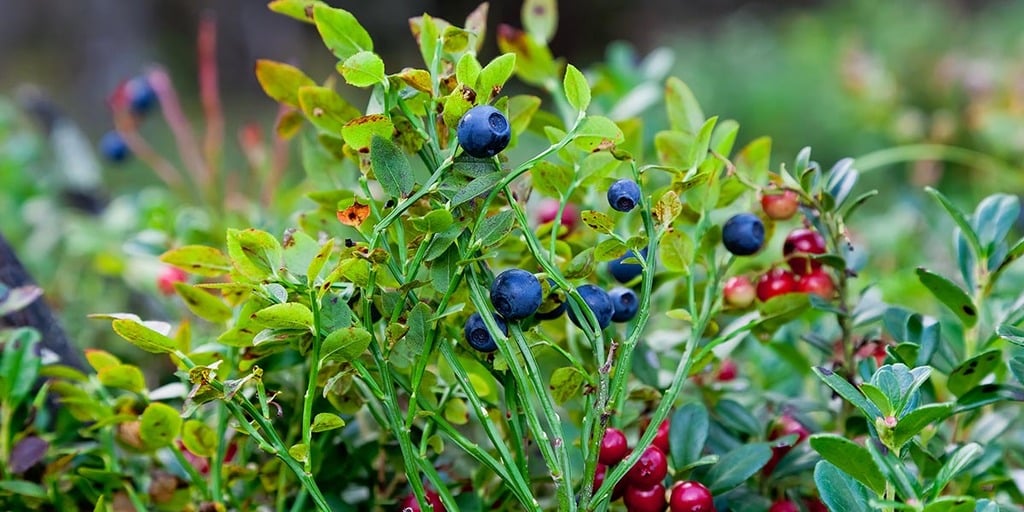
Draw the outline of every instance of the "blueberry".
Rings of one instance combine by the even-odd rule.
[[[148,113],[156,104],[158,100],[156,93],[149,81],[143,76],[139,76],[129,80],[125,85],[125,92],[127,96],[130,108],[133,112],[139,115]]]
[[[492,352],[496,350],[497,346],[486,326],[479,313],[473,313],[467,320],[464,329],[464,336],[469,345],[475,349],[482,352]],[[494,319],[503,334],[508,335],[508,329],[506,323],[499,317],[495,314]]]
[[[603,329],[610,325],[614,311],[614,306],[611,298],[607,292],[598,286],[591,284],[587,284],[578,287],[577,290],[598,321],[599,327]],[[582,327],[583,319],[577,317],[570,309],[568,314],[571,321],[578,327]]]
[[[614,311],[611,319],[615,322],[626,322],[630,320],[637,314],[639,306],[639,298],[633,290],[623,287],[617,287],[608,292],[613,304]]]
[[[516,320],[528,317],[536,312],[542,302],[542,288],[540,282],[533,274],[521,269],[509,269],[498,275],[493,282],[490,291],[490,298],[495,311],[507,320]]]
[[[621,263],[626,259],[631,257],[639,259],[646,259],[648,251],[645,248],[640,251],[640,256],[638,257],[635,251],[630,251],[625,255],[617,259],[608,262],[607,267],[608,271],[615,279],[621,283],[628,283],[634,279],[642,273],[642,266],[637,263]]]
[[[103,156],[113,162],[118,163],[123,162],[130,154],[130,150],[123,138],[117,131],[110,131],[103,135],[99,142],[99,149]]]
[[[494,107],[487,105],[480,105],[470,109],[460,120],[457,129],[457,136],[460,144],[466,153],[474,157],[481,158],[491,157],[502,151],[509,143],[511,136],[510,125],[505,115]]]
[[[640,199],[641,191],[637,183],[628,179],[622,179],[615,182],[607,191],[607,199],[611,207],[616,210],[622,212],[629,212],[636,206]]]
[[[730,218],[722,228],[722,242],[726,249],[734,255],[743,256],[751,255],[759,251],[764,244],[765,236],[765,229],[763,223],[756,215],[749,213],[740,213]]]
[[[566,299],[563,293],[556,289],[553,280],[548,280],[550,290],[544,301],[545,304],[557,304],[551,309],[544,312],[538,310],[533,316],[538,320],[551,320],[560,317],[567,309]]]

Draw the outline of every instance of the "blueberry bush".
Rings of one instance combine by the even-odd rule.
[[[0,502],[8,509],[179,510],[387,510],[870,511],[1014,511],[1023,501],[1020,402],[1024,400],[1024,309],[1015,262],[1024,252],[1017,230],[1019,199],[1003,193],[987,196],[971,212],[935,188],[925,190],[947,216],[934,231],[948,257],[923,253],[910,300],[884,298],[878,283],[864,279],[867,250],[848,226],[879,192],[858,186],[861,175],[879,167],[848,158],[823,166],[804,148],[791,163],[773,162],[771,138],[760,137],[738,148],[739,122],[706,115],[688,85],[653,64],[630,75],[633,91],[607,86],[608,67],[584,71],[554,56],[548,45],[558,27],[554,0],[526,0],[520,27],[497,25],[497,57],[480,59],[487,37],[487,3],[458,24],[424,14],[409,21],[423,66],[396,70],[375,53],[373,38],[349,11],[310,0],[274,0],[269,8],[311,26],[337,60],[337,73],[320,83],[290,64],[260,59],[254,72],[267,95],[282,106],[274,128],[278,149],[291,140],[298,148],[306,180],[285,191],[279,166],[251,152],[252,175],[233,182],[221,174],[217,117],[210,117],[205,146],[182,144],[183,174],[149,148],[135,130],[143,115],[160,108],[172,128],[184,129],[167,76],[158,68],[121,85],[112,99],[118,146],[105,137],[100,149],[114,161],[137,156],[209,222],[169,230],[156,288],[176,298],[178,318],[149,319],[133,311],[92,314],[149,361],[144,368],[107,350],[88,349],[86,370],[52,362],[31,328],[0,330]],[[636,91],[656,91],[668,124],[646,135]],[[38,287],[0,288],[0,311],[7,315],[39,297]],[[358,108],[336,91],[339,81],[365,92],[366,107]],[[533,90],[511,96],[504,91],[514,77]],[[204,99],[214,98],[207,69]]]

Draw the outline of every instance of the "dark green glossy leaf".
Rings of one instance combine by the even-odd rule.
[[[978,384],[1002,363],[1002,352],[998,350],[991,350],[975,356],[956,367],[949,376],[947,386],[951,393],[960,396],[974,388]]]
[[[390,140],[375,134],[371,138],[370,151],[370,157],[374,175],[384,191],[391,197],[405,197],[411,192],[414,185],[414,178],[410,164],[401,149]]]
[[[497,244],[503,240],[512,230],[514,225],[514,212],[511,210],[504,210],[481,221],[480,227],[476,234],[478,242],[482,247],[489,247]]]
[[[984,384],[974,388],[965,394],[959,397],[956,403],[956,413],[964,412],[976,409],[992,404],[1004,401],[1024,401],[1024,388],[1014,386],[998,384]]]
[[[868,400],[851,384],[845,379],[831,370],[823,367],[814,367],[813,372],[837,393],[842,397],[860,410],[871,422],[882,414],[877,407]]]
[[[978,317],[977,309],[969,295],[956,284],[944,277],[922,267],[918,267],[915,272],[922,284],[931,291],[933,295],[956,315],[966,327],[971,327],[976,324]]]
[[[940,192],[932,187],[926,187],[925,190],[934,197],[947,212],[960,229],[962,233],[967,239],[970,246],[977,256],[982,254],[982,248],[976,232],[967,220],[967,217]]]
[[[709,414],[703,403],[695,402],[680,407],[673,413],[670,423],[669,439],[670,453],[673,467],[678,468],[684,467],[700,459],[709,431]]]
[[[981,456],[984,450],[978,443],[970,443],[961,447],[954,452],[939,471],[934,480],[933,485],[932,492],[934,496],[940,494],[950,481],[972,464],[974,460]]]
[[[848,512],[873,512],[868,503],[868,493],[865,487],[827,461],[821,461],[815,466],[814,475],[814,481],[824,503],[828,506],[829,510]]]
[[[6,332],[0,332],[0,338],[4,339],[3,349],[0,353],[0,399],[16,408],[28,395],[35,383],[41,367],[42,363],[35,351],[35,346],[40,340],[40,335],[35,329],[27,328],[19,328]]]
[[[879,494],[883,493],[885,489],[885,480],[867,449],[841,436],[830,434],[817,434],[810,437],[810,446],[826,460],[845,473]]]
[[[503,173],[493,172],[475,178],[457,192],[451,201],[451,206],[455,207],[465,203],[483,194],[490,192],[505,176]]]
[[[894,445],[900,448],[908,442],[922,430],[933,423],[944,420],[952,415],[955,409],[955,404],[951,403],[937,403],[923,406],[913,410],[905,416],[899,419],[894,432]]]
[[[716,495],[732,489],[738,486],[755,474],[770,460],[772,453],[769,443],[748,443],[720,456],[719,461],[713,465],[704,478],[704,482],[712,493]]]

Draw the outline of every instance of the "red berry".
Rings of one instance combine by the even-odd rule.
[[[668,469],[666,456],[662,450],[656,446],[649,446],[640,457],[632,468],[628,472],[625,477],[629,482],[630,486],[648,488],[661,482],[666,477]]]
[[[624,494],[624,503],[628,512],[664,512],[667,505],[664,486],[660,483],[648,488],[644,488],[632,486],[627,487]]]
[[[805,506],[808,512],[829,512],[827,507],[820,499],[816,498],[805,498],[804,501]]]
[[[761,198],[762,207],[766,215],[770,218],[776,220],[788,220],[797,212],[799,205],[798,195],[794,191],[786,189],[780,193],[763,194]]]
[[[772,473],[774,469],[781,460],[793,447],[806,439],[811,434],[805,427],[790,415],[784,414],[779,419],[769,433],[768,440],[774,440],[792,434],[797,434],[797,439],[789,446],[772,446],[772,457],[763,469],[763,473],[767,475]]]
[[[554,199],[545,199],[539,204],[537,212],[537,219],[540,224],[544,224],[554,221],[558,213],[560,202]],[[562,211],[561,221],[561,225],[567,229],[566,234],[573,232],[577,224],[580,217],[579,211],[575,205],[567,202]]]
[[[599,463],[596,468],[595,476],[593,482],[593,489],[596,491],[604,482],[607,470],[607,465]]]
[[[666,418],[659,426],[653,441],[652,445],[660,449],[664,453],[669,453],[670,449],[669,436],[669,423]]]
[[[732,359],[727,359],[722,362],[717,375],[717,380],[721,382],[728,382],[733,380],[737,377],[738,369],[737,364]]]
[[[713,502],[713,498],[711,492],[704,486],[697,482],[686,481],[678,483],[672,487],[669,503],[671,512],[716,512]]]
[[[802,293],[814,294],[826,299],[831,299],[835,292],[835,287],[831,276],[824,270],[819,268],[801,277],[798,283],[798,291]]]
[[[771,269],[760,277],[756,290],[758,299],[762,301],[766,301],[774,297],[797,291],[798,287],[796,276],[792,273],[781,268],[775,268]]]
[[[613,465],[618,463],[625,458],[629,450],[627,439],[622,431],[614,428],[607,428],[601,442],[598,461],[603,464],[608,465]]]
[[[187,278],[187,274],[182,270],[176,267],[170,266],[166,266],[161,271],[158,277],[157,282],[158,287],[162,294],[169,296],[175,294],[174,284],[178,282],[184,282]]]
[[[409,494],[399,503],[399,512],[423,512],[414,494]],[[446,512],[446,510],[442,503],[438,494],[434,491],[428,489],[425,492],[425,496],[427,500],[433,507],[434,512]]]
[[[783,254],[793,272],[799,275],[804,275],[821,267],[821,263],[799,254],[823,254],[826,250],[826,243],[821,234],[812,230],[803,228],[792,231],[786,238],[783,247]]]
[[[731,306],[742,309],[749,307],[753,302],[756,297],[756,289],[747,276],[734,276],[727,280],[723,288],[723,294],[725,302]]]
[[[768,512],[801,512],[799,507],[793,502],[788,500],[783,499],[778,501],[774,502],[769,509]]]

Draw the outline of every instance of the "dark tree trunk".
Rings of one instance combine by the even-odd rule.
[[[0,318],[0,327],[31,327],[37,329],[41,335],[43,347],[53,352],[59,357],[61,364],[84,370],[84,361],[79,351],[68,338],[46,301],[39,299],[23,309]],[[0,233],[0,282],[11,288],[36,284],[30,276],[5,238]]]

